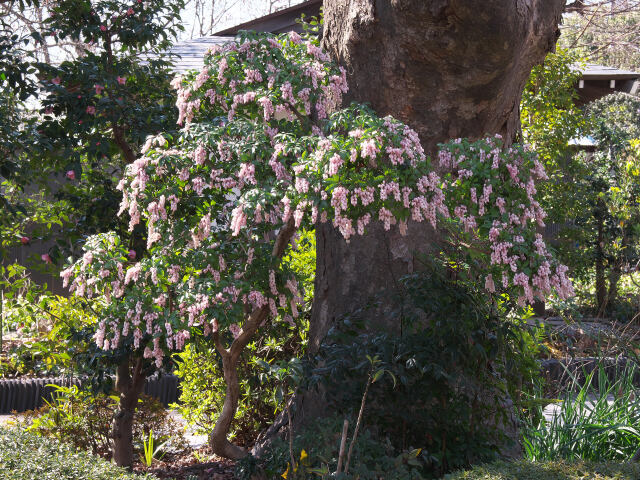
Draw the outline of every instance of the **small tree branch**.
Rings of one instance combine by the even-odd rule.
[[[336,473],[340,473],[342,469],[342,464],[343,466],[348,431],[349,422],[346,418],[344,421],[339,452],[338,462],[337,467]]]
[[[348,474],[353,448],[355,444],[361,423],[365,406],[367,394],[373,378],[371,373],[368,378],[364,393],[362,398],[361,405],[358,416],[356,425],[354,430],[354,434],[351,442],[349,448],[345,468],[344,473]]]
[[[293,426],[291,414],[290,410],[289,401],[285,405],[286,410],[287,412],[289,428],[289,451],[291,463],[291,467],[292,471],[296,471],[296,463],[293,451]]]
[[[112,129],[114,141],[119,148],[122,152],[124,156],[126,164],[130,164],[134,162],[136,158],[136,155],[132,148],[127,141],[125,137],[124,128],[118,125],[113,125]]]

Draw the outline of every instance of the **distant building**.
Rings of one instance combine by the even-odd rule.
[[[640,73],[631,71],[616,69],[616,68],[592,64],[587,64],[582,71],[582,76],[577,85],[578,89],[579,97],[578,105],[583,105],[615,92],[622,92],[634,95],[640,94]]]

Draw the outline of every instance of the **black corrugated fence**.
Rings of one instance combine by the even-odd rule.
[[[78,378],[60,377],[46,377],[44,378],[0,379],[0,414],[8,414],[14,411],[19,412],[40,408],[45,402],[51,400],[55,388],[47,385],[69,386],[73,385],[82,386],[83,380]],[[157,399],[166,407],[171,403],[177,402],[179,397],[179,379],[174,375],[164,375],[149,377],[145,382],[144,393]]]

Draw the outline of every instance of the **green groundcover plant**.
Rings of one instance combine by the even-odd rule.
[[[153,475],[138,475],[130,473],[101,458],[92,455],[83,451],[77,451],[67,444],[51,439],[38,436],[21,430],[0,428],[0,477],[4,480],[49,480],[53,479],[66,480],[156,480]]]
[[[606,463],[598,463],[578,462],[572,463],[560,461],[536,462],[529,462],[525,460],[511,463],[501,462],[475,467],[468,471],[454,473],[445,476],[444,480],[615,480],[634,480],[640,478],[640,464]]]

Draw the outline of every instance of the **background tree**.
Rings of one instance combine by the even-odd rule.
[[[149,135],[172,130],[176,119],[175,97],[170,87],[171,71],[165,54],[172,40],[180,30],[179,17],[184,2],[98,1],[69,0],[49,3],[45,6],[9,4],[16,16],[35,12],[39,23],[26,25],[41,45],[74,45],[73,55],[53,59],[43,53],[41,62],[32,62],[39,52],[32,42],[24,52],[10,51],[29,69],[22,78],[38,101],[30,101],[40,112],[30,114],[38,136],[29,138],[28,155],[24,154],[14,163],[24,170],[25,176],[8,178],[6,190],[22,203],[31,202],[57,212],[57,217],[37,215],[31,210],[21,223],[8,219],[16,243],[29,243],[37,239],[53,238],[56,243],[42,258],[48,264],[58,263],[64,256],[74,253],[77,245],[83,243],[87,235],[111,229],[121,231],[127,240],[131,258],[142,255],[145,248],[145,239],[139,234],[127,235],[127,226],[119,223],[116,215],[122,195],[115,188],[126,166],[135,160],[141,146]],[[106,366],[118,363],[116,389],[122,396],[122,409],[116,413],[113,430],[117,440],[128,434],[120,426],[131,422],[133,409],[142,385],[144,363],[131,362],[125,350],[106,358]],[[21,177],[32,191],[36,184],[46,193],[34,195],[30,191],[20,192],[15,187]],[[50,230],[39,234],[34,225],[41,223]],[[130,451],[117,449],[116,456],[132,456]],[[12,70],[2,80],[16,82]],[[52,232],[50,227],[55,220],[60,227]],[[15,45],[20,37],[8,37]],[[33,82],[36,78],[39,82],[37,89]]]
[[[612,95],[596,101],[581,109],[575,106],[577,98],[576,86],[580,73],[575,67],[579,63],[577,53],[560,50],[547,56],[543,65],[534,68],[523,95],[521,113],[524,138],[535,148],[544,162],[551,179],[541,184],[542,202],[554,227],[554,246],[560,257],[572,270],[572,276],[587,285],[595,282],[595,296],[588,301],[599,315],[610,313],[615,306],[617,286],[623,272],[632,270],[635,253],[634,213],[636,206],[635,181],[632,175],[635,155],[632,144],[638,132],[634,98],[626,94]],[[587,135],[595,141],[595,152],[581,151],[574,140]]]
[[[640,3],[636,0],[598,0],[594,1],[576,1],[569,3],[566,14],[563,19],[562,32],[559,42],[559,46],[577,51],[591,62],[620,68],[637,69],[640,64],[640,52],[638,48],[640,37]]]
[[[635,97],[621,93],[607,96],[590,104],[588,110],[593,125],[592,132],[598,144],[595,154],[577,157],[584,171],[577,180],[586,196],[577,196],[583,203],[582,214],[576,220],[582,231],[582,238],[578,239],[584,251],[592,260],[589,271],[595,273],[596,306],[599,317],[611,311],[617,298],[618,285],[623,273],[630,273],[637,269],[640,236],[638,198],[640,191],[640,176],[638,151],[637,147],[640,135],[640,102]],[[584,216],[584,212],[590,212],[589,216]]]

